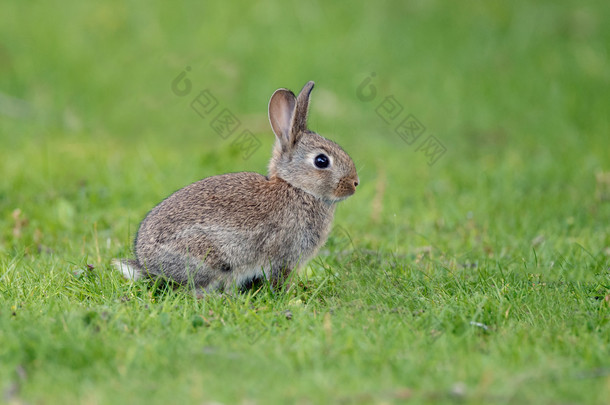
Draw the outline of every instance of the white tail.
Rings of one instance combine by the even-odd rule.
[[[134,281],[143,279],[144,277],[141,271],[137,268],[130,264],[127,260],[113,259],[112,264],[126,279]]]

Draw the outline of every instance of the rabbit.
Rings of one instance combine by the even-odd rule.
[[[246,288],[256,282],[267,280],[274,289],[284,286],[292,271],[312,258],[327,239],[337,203],[354,194],[359,183],[359,178],[353,161],[341,147],[307,128],[308,105],[314,82],[308,81],[297,97],[290,90],[282,88],[274,91],[268,106],[269,120],[276,138],[268,168],[268,176],[250,172],[229,173],[202,179],[175,192],[150,211],[141,223],[135,239],[135,260],[114,260],[113,264],[128,279],[154,278],[161,277],[194,289],[198,296],[211,291],[225,291],[231,287]]]

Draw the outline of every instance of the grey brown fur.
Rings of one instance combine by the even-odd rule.
[[[297,98],[288,89],[279,89],[272,96],[269,105],[269,119],[276,138],[268,176],[246,172],[225,174],[206,178],[177,191],[154,208],[141,223],[135,242],[135,260],[114,261],[115,266],[130,278],[162,276],[183,285],[190,285],[200,291],[246,286],[255,279],[265,277],[277,286],[282,285],[294,268],[313,257],[326,240],[330,229],[336,204],[354,193],[359,181],[353,161],[338,145],[307,129],[307,119],[309,98],[314,82],[308,82]],[[315,167],[314,158],[321,154],[328,156],[331,162],[328,168]]]

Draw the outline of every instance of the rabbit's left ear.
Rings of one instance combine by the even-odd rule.
[[[271,97],[269,104],[269,118],[272,129],[283,150],[288,150],[293,144],[292,136],[293,120],[297,103],[295,95],[289,89],[277,89]]]
[[[270,100],[269,105],[269,119],[273,130],[281,146],[284,151],[291,150],[307,128],[307,118],[310,94],[314,86],[314,81],[309,81],[303,88],[297,98],[289,89],[279,89],[275,91]]]
[[[307,129],[307,123],[308,111],[310,96],[312,90],[314,86],[314,81],[308,81],[303,88],[297,97],[295,114],[294,116],[292,129],[293,135],[295,138],[299,136],[304,131]]]

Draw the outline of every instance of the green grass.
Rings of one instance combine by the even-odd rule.
[[[605,2],[559,1],[455,4],[448,2],[352,2],[348,5],[299,2],[192,3],[15,1],[3,3],[0,25],[0,403],[223,403],[227,404],[308,403],[478,403],[605,404],[610,393],[610,189],[596,175],[610,172],[610,6]],[[233,171],[265,171],[273,139],[265,114],[269,97],[278,86],[298,90],[308,80],[314,80],[310,127],[343,145],[357,163],[361,181],[357,194],[339,205],[332,235],[319,256],[304,268],[287,294],[263,289],[243,294],[209,296],[201,300],[157,286],[124,281],[109,267],[111,258],[130,256],[134,232],[147,211],[173,191],[206,176]],[[248,160],[231,139],[221,139],[189,106],[194,97],[207,88],[262,144]],[[427,129],[420,140],[409,146],[376,113],[379,104],[390,95],[405,108],[399,119],[412,113]],[[432,166],[418,146],[430,134],[443,143],[446,153]],[[192,92],[184,98],[173,94],[170,83],[188,66]],[[358,98],[357,88],[374,71],[375,100]]]

